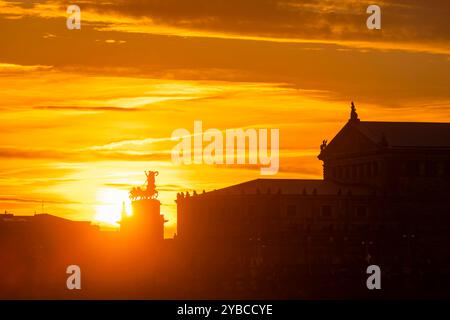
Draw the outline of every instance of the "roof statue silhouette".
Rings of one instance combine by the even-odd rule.
[[[326,147],[328,142],[327,140],[323,140],[322,145],[321,143],[320,149],[321,151],[325,150]]]
[[[157,171],[145,171],[146,176],[147,178],[146,183],[146,187],[145,189],[141,189],[141,187],[134,187],[130,190],[129,194],[129,198],[134,201],[134,200],[143,199],[156,199],[158,196],[158,191],[156,190],[155,181],[155,177],[158,176],[159,172]]]
[[[350,121],[359,121],[358,115],[356,111],[356,108],[353,101],[351,103],[351,108]]]

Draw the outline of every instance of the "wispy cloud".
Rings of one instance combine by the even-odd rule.
[[[406,4],[396,0],[387,0],[377,2],[383,9],[383,22],[390,27],[378,33],[369,32],[365,26],[366,14],[365,10],[372,2],[351,0],[339,1],[324,1],[310,0],[306,1],[270,0],[248,1],[231,0],[226,2],[215,0],[199,0],[189,1],[177,0],[159,1],[153,0],[144,2],[137,0],[93,1],[87,0],[80,4],[83,8],[83,20],[85,24],[94,26],[100,30],[167,35],[176,35],[186,37],[203,37],[290,42],[312,42],[346,44],[350,46],[404,50],[416,50],[449,53],[449,45],[450,37],[448,23],[449,6],[447,1],[434,1],[433,6],[424,0],[417,0]],[[31,2],[26,6],[17,1],[0,1],[3,17],[16,19],[23,17],[34,16],[46,18],[66,18],[65,8],[67,4],[63,1],[54,0],[41,3]],[[125,40],[105,39],[106,43],[124,43]]]
[[[37,71],[42,71],[49,70],[53,67],[51,66],[35,65],[22,65],[6,63],[0,63],[0,73],[6,74],[11,73],[19,73]]]
[[[249,1],[231,0],[227,1],[211,0],[168,0],[163,2],[155,0],[145,1],[135,0],[93,1],[87,0],[80,4],[83,11],[83,22],[100,30],[151,34],[252,40],[283,42],[313,42],[342,44],[350,46],[387,49],[440,52],[448,54],[450,38],[448,17],[450,13],[449,1],[439,0],[433,1],[433,5],[424,0],[417,0],[406,3],[396,0],[380,0],[377,4],[382,7],[384,29],[380,32],[368,31],[365,25],[366,9],[373,2],[352,0],[338,1],[321,1],[267,0]],[[41,3],[31,3],[26,7],[15,1],[0,1],[4,16],[13,17],[36,16],[46,18],[64,18],[66,2],[54,0]],[[104,39],[108,43],[121,43],[120,40]]]
[[[35,106],[37,107],[33,107],[33,109],[40,110],[54,110],[59,111],[57,110],[64,111],[66,110],[84,112],[88,111],[92,111],[96,112],[101,111],[109,111],[126,112],[130,112],[139,111],[139,108],[126,108],[122,107],[102,106],[93,107],[75,106]]]
[[[112,151],[95,151],[87,149],[68,149],[64,150],[50,149],[22,148],[12,147],[0,147],[0,158],[19,159],[25,159],[36,160],[40,159],[55,160],[69,162],[93,162],[109,160],[124,161],[166,161],[170,160],[170,152],[159,151],[155,152],[121,151],[116,152]]]

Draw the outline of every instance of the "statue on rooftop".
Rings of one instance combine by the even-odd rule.
[[[358,115],[356,111],[356,108],[353,101],[351,103],[351,108],[350,121],[359,121]]]
[[[129,194],[129,198],[134,201],[134,200],[145,199],[156,199],[158,195],[158,191],[156,190],[155,179],[155,177],[160,173],[157,171],[145,171],[146,177],[147,177],[145,190],[140,187],[134,187],[130,190]]]
[[[327,140],[323,140],[322,145],[321,143],[320,150],[323,151],[324,151],[327,146]]]

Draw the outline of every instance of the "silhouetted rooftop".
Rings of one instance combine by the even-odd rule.
[[[383,134],[389,146],[394,147],[439,147],[450,148],[450,123],[437,123],[415,122],[380,122],[362,121],[357,123],[357,127],[359,131],[374,142],[378,144],[383,140]]]
[[[269,189],[272,194],[280,192],[283,194],[301,194],[305,193],[308,195],[314,194],[314,192],[318,195],[336,195],[340,191],[343,195],[348,194],[350,189],[352,195],[369,195],[373,194],[373,190],[369,188],[358,186],[353,186],[343,185],[329,181],[322,180],[292,179],[257,179],[206,193],[209,194],[257,194],[259,189],[260,194],[267,194]]]

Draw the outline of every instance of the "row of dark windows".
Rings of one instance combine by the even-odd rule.
[[[320,216],[324,218],[331,218],[333,215],[334,207],[331,205],[322,205],[320,208]],[[299,206],[294,204],[286,205],[286,216],[295,217],[300,213]],[[366,217],[368,214],[368,207],[361,205],[355,207],[355,213],[357,217]],[[248,205],[246,209],[247,217],[251,218],[255,218],[259,211],[256,205]],[[237,217],[236,213],[240,211],[241,207],[238,206],[230,207],[226,208],[226,210],[229,214],[229,216],[235,216]],[[212,209],[210,209],[207,216],[212,217],[220,218],[222,215],[216,215],[217,211]]]
[[[445,175],[447,170],[447,175],[450,175],[450,165],[447,165],[447,169],[445,163],[433,161],[419,161],[411,160],[400,165],[400,174],[403,176],[416,177],[414,176],[433,177],[441,177]]]
[[[355,180],[363,178],[368,177],[378,176],[379,172],[378,162],[370,162],[368,163],[357,164],[351,165],[335,166],[331,167],[331,173],[332,177],[342,180]]]
[[[400,164],[399,169],[401,176],[410,177],[437,177],[450,176],[450,164],[445,164],[444,162],[432,161],[426,161],[410,160]],[[379,166],[377,162],[368,162],[359,164],[334,166],[330,168],[331,176],[336,179],[349,181],[353,180],[353,181],[369,177],[375,177],[379,175]]]
[[[333,213],[333,207],[330,205],[322,205],[321,207],[320,216],[324,218],[332,217]],[[356,216],[359,217],[367,217],[368,214],[368,210],[366,206],[357,206],[356,209]],[[286,215],[289,216],[296,216],[297,214],[297,206],[295,205],[288,205],[286,208]]]

